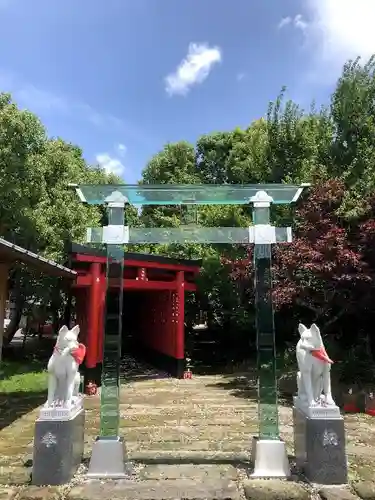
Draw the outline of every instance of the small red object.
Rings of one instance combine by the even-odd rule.
[[[186,379],[191,379],[192,377],[192,372],[189,370],[188,370],[184,372],[183,378]]]
[[[333,362],[329,357],[324,347],[319,348],[321,349],[311,351],[312,356],[326,363],[333,364]]]
[[[360,411],[358,407],[354,404],[352,403],[346,403],[348,404],[344,404],[343,408],[345,412],[350,413],[359,413]]]
[[[85,391],[87,395],[96,395],[97,393],[97,385],[92,382],[89,382],[86,386],[86,391]]]
[[[375,416],[375,409],[367,409],[366,408],[365,413],[371,416]]]
[[[73,349],[71,352],[71,354],[75,360],[79,365],[82,364],[83,361],[86,353],[86,349],[85,345],[80,343],[77,348]]]
[[[49,335],[51,336],[53,332],[53,329],[51,324],[44,324],[42,327],[42,331],[43,335]]]

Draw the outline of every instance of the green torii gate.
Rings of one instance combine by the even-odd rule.
[[[291,228],[277,228],[270,224],[270,204],[290,204],[297,201],[307,184],[295,185],[281,184],[243,185],[73,185],[81,201],[93,205],[103,205],[107,207],[108,225],[101,228],[88,228],[87,241],[93,244],[105,244],[107,251],[106,273],[108,294],[108,278],[118,281],[117,312],[105,315],[104,341],[100,417],[100,433],[93,446],[88,476],[94,478],[127,478],[128,472],[123,439],[119,434],[120,420],[119,403],[123,292],[123,261],[124,245],[148,243],[208,243],[254,244],[256,329],[257,337],[258,399],[259,435],[253,438],[252,455],[255,477],[284,477],[290,475],[290,470],[284,442],[280,440],[278,414],[275,333],[271,292],[272,287],[271,266],[271,244],[292,241]],[[252,203],[253,225],[247,228],[233,227],[212,227],[184,226],[177,228],[133,228],[126,225],[125,205],[246,205]]]

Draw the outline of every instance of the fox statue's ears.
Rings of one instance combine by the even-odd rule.
[[[65,325],[61,327],[58,334],[58,337],[62,338],[63,337],[70,331],[76,338],[78,337],[80,330],[80,329],[79,325],[75,325],[75,327],[71,330]]]
[[[313,323],[310,328],[310,331],[314,334],[320,336],[320,330],[316,324],[314,323]]]
[[[75,325],[73,329],[71,331],[74,335],[77,338],[80,332],[80,328],[79,325]]]
[[[302,336],[305,331],[307,330],[306,326],[301,323],[300,323],[298,327],[298,331],[301,336]]]
[[[69,330],[67,326],[65,325],[61,327],[58,333],[58,336],[61,337],[65,336],[66,334]]]
[[[320,336],[320,330],[318,326],[314,323],[313,323],[310,328],[310,331],[313,335]],[[298,327],[299,334],[302,336],[305,331],[308,330],[306,326],[304,324],[300,323]]]

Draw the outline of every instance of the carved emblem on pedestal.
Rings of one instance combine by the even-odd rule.
[[[324,432],[323,437],[323,445],[324,447],[329,446],[338,446],[339,442],[338,441],[338,437],[336,433],[332,431],[330,431],[326,429]]]
[[[57,439],[55,435],[50,432],[48,432],[42,437],[41,442],[48,448],[49,448],[54,445],[57,444]]]

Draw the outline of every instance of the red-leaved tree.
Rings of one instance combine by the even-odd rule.
[[[350,232],[343,221],[337,213],[345,193],[344,184],[335,178],[312,187],[305,201],[296,210],[296,221],[292,244],[275,247],[274,299],[277,307],[293,303],[308,309],[312,314],[313,320],[320,322],[325,329],[344,315],[350,313],[357,308],[358,298],[369,282],[368,268],[363,260],[360,250],[351,240]]]
[[[332,179],[323,183],[318,184],[311,188],[296,210],[292,244],[275,244],[273,254],[273,297],[276,310],[291,307],[305,310],[310,319],[319,323],[323,329],[326,329],[344,315],[352,313],[358,306],[359,297],[367,290],[370,280],[368,268],[362,257],[359,247],[352,242],[350,232],[337,212],[345,193],[345,186],[338,180]],[[252,257],[253,248],[249,246],[247,258],[229,264],[232,268],[232,278],[241,281],[247,286],[252,287],[253,262]]]

